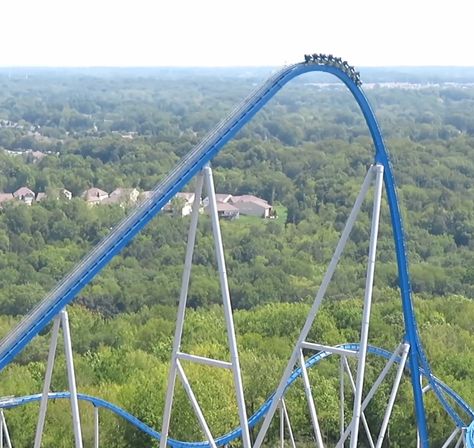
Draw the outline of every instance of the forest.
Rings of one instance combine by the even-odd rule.
[[[224,116],[271,72],[263,70],[164,70],[24,71],[0,72],[0,192],[11,193],[21,187],[48,193],[64,187],[73,193],[73,200],[50,198],[27,206],[16,201],[0,203],[0,331],[3,336],[131,210],[117,205],[88,206],[79,196],[90,186],[109,191],[121,186],[149,190]],[[373,156],[372,143],[361,113],[343,86],[321,75],[306,75],[283,89],[224,149],[212,163],[217,192],[252,194],[265,199],[278,210],[278,219],[244,218],[221,222],[249,415],[274,391]],[[420,332],[435,374],[473,405],[474,329],[474,75],[470,72],[428,74],[418,70],[410,75],[376,70],[367,74],[366,92],[378,118],[391,155],[406,232],[412,289]],[[112,401],[155,428],[160,428],[189,217],[160,215],[80,294],[69,309],[79,391]],[[311,336],[327,344],[357,341],[365,281],[371,204],[365,203]],[[202,215],[199,223],[183,347],[192,354],[228,359],[212,235],[208,216]],[[404,336],[392,231],[387,204],[383,202],[369,343],[393,350]],[[222,434],[237,425],[231,375],[191,365],[185,367],[214,434]],[[1,374],[0,395],[19,395],[41,391],[50,336],[46,330]],[[336,363],[330,362],[310,372],[325,429],[324,438],[330,446],[338,437]],[[388,447],[413,446],[415,431],[408,380],[396,402]],[[108,447],[153,446],[150,439],[105,411],[101,415],[101,444]],[[71,446],[73,438],[67,401],[50,405],[44,440],[44,447]],[[32,446],[38,407],[34,404],[5,413],[16,448]],[[203,438],[182,390],[177,395],[171,436],[188,440]],[[288,404],[295,430],[303,441],[312,441],[302,387],[288,391]],[[437,424],[430,428],[435,447],[449,434],[449,424],[433,401],[429,411]],[[59,354],[52,387],[56,392],[68,388],[63,356]],[[81,407],[86,445],[91,446],[93,434],[92,409]],[[383,389],[367,419],[379,423],[379,409],[391,391]],[[278,437],[278,426],[273,427],[267,446]],[[32,157],[33,150],[45,155],[39,160]],[[373,377],[378,363],[367,373]]]

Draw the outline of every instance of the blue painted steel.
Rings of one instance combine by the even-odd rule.
[[[288,82],[295,77],[308,72],[321,71],[329,73],[340,79],[348,88],[357,102],[365,118],[375,146],[375,162],[384,165],[384,179],[390,211],[395,244],[407,342],[410,344],[409,364],[411,373],[416,415],[422,446],[428,448],[428,436],[421,385],[419,380],[421,368],[427,373],[427,377],[438,398],[453,419],[459,418],[433,379],[418,335],[411,297],[411,291],[402,221],[397,199],[396,188],[389,158],[376,118],[363,92],[346,73],[337,67],[307,63],[299,63],[284,68],[275,74],[247,98],[198,145],[194,148],[153,192],[152,197],[138,208],[111,232],[109,236],[69,275],[0,343],[0,371],[8,364],[40,330],[44,328],[64,306],[68,304],[121,249],[130,242],[133,238],[193,176],[197,174],[240,129]]]
[[[467,429],[466,436],[466,444],[467,448],[474,448],[474,420],[469,426]]]
[[[144,433],[158,440],[161,438],[161,434],[123,409],[111,403],[99,398],[84,394],[78,394],[78,399],[82,401],[89,402],[96,407],[106,409],[129,422]],[[468,448],[474,448],[474,410],[466,403],[451,389],[438,379],[434,377],[434,381],[442,388],[449,397],[456,401],[472,423],[468,429],[467,434]],[[16,397],[0,401],[0,408],[7,409],[18,407],[41,400],[41,394],[36,394],[20,397]],[[262,420],[270,407],[273,399],[273,393],[264,403],[249,419],[249,427],[253,428]],[[168,445],[174,448],[200,448],[209,447],[209,442],[186,442],[173,439],[168,439]],[[216,439],[216,446],[223,446],[232,442],[240,438],[241,434],[241,429],[237,428]],[[307,359],[305,364],[307,368],[311,368],[317,365],[321,361],[334,355],[330,352],[322,351]],[[368,354],[384,358],[387,360],[391,358],[392,353],[378,347],[368,346]],[[286,390],[301,376],[301,368],[296,368],[287,381]],[[69,399],[70,395],[69,392],[58,392],[54,393],[50,393],[48,397],[51,400],[62,399]],[[344,349],[358,351],[359,347],[359,343],[349,343],[337,346]],[[426,376],[425,371],[421,370],[422,375]],[[400,362],[399,356],[395,361]],[[464,423],[459,427],[466,427]]]

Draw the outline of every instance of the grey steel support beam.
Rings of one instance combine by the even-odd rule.
[[[185,316],[189,285],[195,241],[203,183],[203,176],[201,172],[197,177],[190,226],[188,233],[187,246],[179,300],[174,339],[171,358],[171,363],[168,378],[167,389],[162,427],[162,436],[160,442],[160,448],[166,448],[168,436],[174,393],[177,371],[177,367],[178,355],[180,351]]]
[[[71,339],[68,316],[67,312],[64,310],[60,312],[61,324],[63,330],[63,334],[65,354],[68,379],[70,396],[71,409],[72,413],[74,437],[75,439],[75,448],[83,448],[80,417],[78,403],[76,383]]]
[[[301,346],[306,340],[325,295],[326,291],[333,276],[341,256],[346,245],[355,222],[374,176],[374,167],[372,166],[368,171],[356,200],[348,218],[336,248],[310,310],[302,330],[299,336],[276,391],[271,405],[265,417],[254,444],[254,448],[260,448],[263,442],[278,405],[279,400],[283,397],[287,382],[299,357]]]
[[[212,171],[208,164],[204,169],[204,179],[209,201],[209,207],[213,232],[221,290],[224,312],[227,330],[227,335],[233,373],[234,382],[237,404],[242,435],[243,448],[251,448],[250,436],[244,396],[242,379],[233,319],[231,302],[226,269],[223,245],[218,216]]]
[[[48,402],[48,395],[50,388],[56,352],[59,329],[61,321],[60,316],[57,316],[54,321],[50,345],[49,350],[44,382],[43,386],[42,397],[40,402],[40,406],[36,431],[34,444],[34,448],[40,448],[41,444]]]
[[[374,200],[372,218],[371,234],[370,238],[364,301],[364,305],[361,329],[361,335],[357,373],[356,382],[356,388],[354,402],[352,422],[352,427],[350,443],[350,448],[357,448],[359,426],[361,415],[361,410],[367,350],[373,286],[375,267],[378,234],[382,192],[384,167],[381,165],[375,165],[376,174]]]

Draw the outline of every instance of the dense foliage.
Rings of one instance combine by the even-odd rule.
[[[27,311],[130,211],[115,205],[88,207],[78,195],[92,185],[110,192],[117,187],[152,188],[202,136],[260,80],[260,73],[239,76],[229,73],[146,72],[120,74],[35,72],[26,77],[18,73],[0,78],[0,147],[8,151],[0,153],[0,191],[11,192],[24,185],[39,193],[65,187],[76,197],[70,201],[51,198],[28,207],[14,202],[3,203],[0,212],[0,299],[1,329],[4,334]],[[265,221],[253,217],[222,223],[232,298],[235,309],[249,411],[253,413],[273,389],[301,326],[311,297],[317,288],[372,157],[371,141],[362,117],[349,94],[338,84],[320,84],[321,77],[307,76],[284,89],[213,161],[217,192],[258,195],[276,206],[278,219]],[[406,228],[413,290],[421,298],[417,303],[424,339],[436,373],[473,402],[470,334],[473,330],[474,260],[474,88],[465,84],[433,84],[409,89],[374,85],[367,93],[377,113],[392,156]],[[79,296],[71,312],[80,390],[114,401],[152,425],[159,428],[184,254],[188,218],[160,215]],[[313,332],[326,343],[338,343],[356,340],[366,261],[371,203],[365,205],[328,295],[331,299]],[[203,215],[199,226],[190,294],[190,320],[186,335],[186,350],[208,356],[227,357],[219,307],[219,291],[209,219]],[[396,289],[397,275],[388,210],[384,204],[377,264],[372,342],[392,350],[404,334]],[[231,377],[189,366],[189,372],[217,435],[235,425]],[[40,336],[4,374],[0,391],[6,395],[40,391],[47,349],[47,335]],[[122,447],[149,443],[146,439],[109,415],[103,414],[103,446]],[[331,374],[334,364],[311,373],[324,392],[327,441],[337,436],[337,423]],[[65,446],[71,446],[66,402],[52,405],[45,446],[55,446],[64,434]],[[35,406],[8,412],[17,446],[30,446],[34,430]],[[177,396],[176,437],[193,438],[200,436],[183,396]],[[289,400],[299,433],[309,441],[302,389],[296,388]],[[399,444],[412,445],[414,431],[408,408],[399,404],[391,428],[410,427]],[[53,385],[55,390],[66,388],[65,372],[57,368]],[[92,413],[85,410],[85,433],[89,441],[92,436]],[[447,429],[442,422],[432,435],[437,441]],[[33,157],[30,149],[47,154],[40,160]],[[203,381],[207,377],[216,378],[217,384]],[[389,391],[377,398],[382,404]]]

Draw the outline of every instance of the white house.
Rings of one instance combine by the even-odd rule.
[[[72,192],[64,188],[60,188],[62,189],[59,189],[59,195],[68,200],[71,200],[72,198]]]
[[[192,214],[192,208],[195,198],[195,193],[183,192],[178,192],[172,200],[166,204],[163,210],[166,213],[170,213],[177,214],[181,216],[186,216]]]

